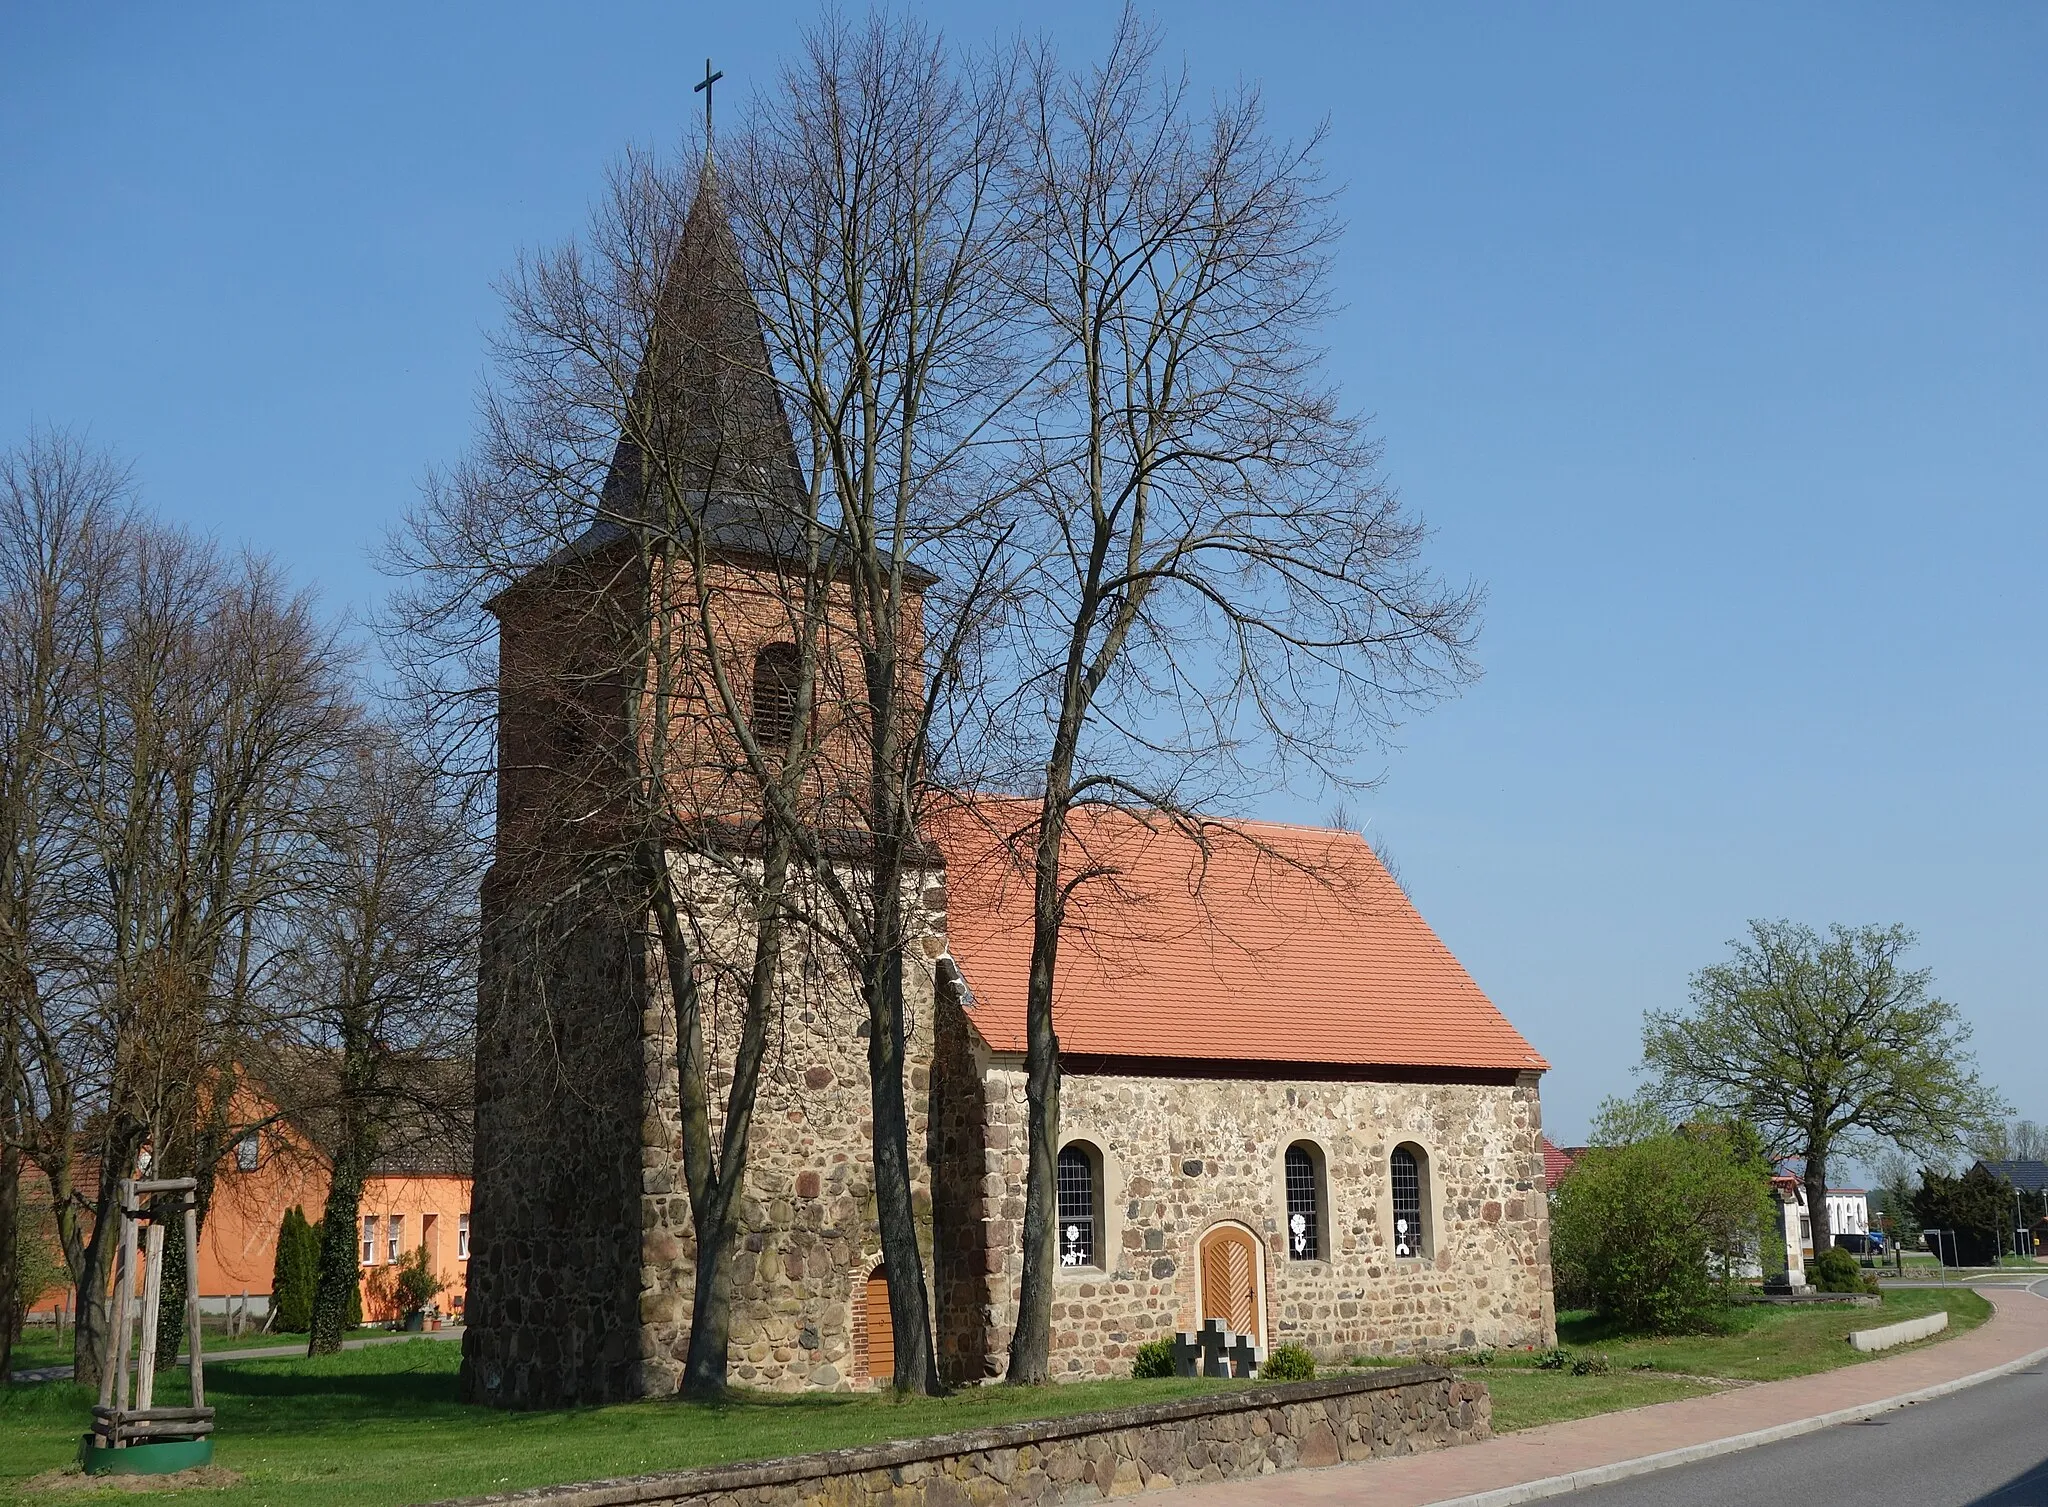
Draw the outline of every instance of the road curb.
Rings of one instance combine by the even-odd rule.
[[[2048,1347],[1997,1366],[1881,1400],[1702,1443],[1432,1503],[1430,1507],[1505,1507],[1562,1495],[1729,1454],[1863,1420],[1891,1410],[1948,1395],[2048,1361]],[[2021,1290],[2043,1299],[2033,1283]]]

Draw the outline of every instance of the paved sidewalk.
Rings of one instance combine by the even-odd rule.
[[[208,1363],[242,1360],[293,1358],[303,1355],[303,1344],[238,1349],[219,1351],[208,1348],[203,1359]],[[344,1340],[342,1349],[352,1350],[422,1338],[434,1340],[459,1340],[465,1330],[460,1326],[451,1326],[436,1332],[401,1332]],[[13,1381],[19,1384],[71,1379],[74,1368],[68,1365],[15,1370],[12,1374]]]
[[[1983,1290],[1996,1313],[1977,1329],[1920,1350],[1818,1374],[1520,1431],[1479,1444],[1435,1452],[1181,1488],[1147,1498],[1174,1507],[1304,1507],[1310,1504],[1363,1504],[1379,1507],[1421,1507],[1717,1441],[1950,1383],[2048,1351],[2048,1294],[1987,1284]]]

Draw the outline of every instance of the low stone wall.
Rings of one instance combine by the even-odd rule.
[[[1137,1407],[780,1459],[471,1498],[443,1507],[479,1507],[488,1503],[536,1503],[554,1507],[976,1507],[982,1504],[1091,1502],[1148,1488],[1235,1478],[1429,1450],[1490,1438],[1491,1400],[1484,1384],[1437,1367],[1417,1366],[1342,1375],[1315,1381],[1228,1391]]]
[[[1924,1339],[1946,1328],[1949,1322],[1949,1313],[1944,1310],[1924,1316],[1866,1330],[1854,1331],[1848,1335],[1848,1343],[1859,1352],[1875,1352]]]

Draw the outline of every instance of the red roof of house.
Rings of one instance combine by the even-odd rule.
[[[1587,1147],[1559,1148],[1546,1137],[1541,1138],[1545,1178],[1547,1191],[1555,1191],[1563,1177],[1574,1167],[1579,1157]]]
[[[1053,1011],[1063,1054],[1439,1069],[1542,1070],[1549,1066],[1514,1029],[1427,925],[1360,836],[1351,832],[1247,821],[1207,829],[1204,842],[1129,814],[1090,809],[1075,813],[1069,829],[1066,871],[1095,873],[1076,889],[1062,934]],[[1036,802],[983,800],[932,825],[948,862],[949,945],[975,999],[969,1016],[992,1049],[1023,1051],[1032,927],[1031,870],[1007,846],[1036,818]]]

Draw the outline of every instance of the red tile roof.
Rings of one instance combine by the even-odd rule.
[[[1063,933],[1056,978],[1055,1023],[1063,1054],[1435,1069],[1544,1070],[1549,1064],[1519,1035],[1425,923],[1361,837],[1354,833],[1249,821],[1209,829],[1205,845],[1127,814],[1087,809],[1070,823],[1067,872],[1098,871],[1076,889]],[[1003,846],[1035,818],[1036,803],[987,799],[932,825],[948,863],[950,948],[975,999],[969,1016],[992,1049],[1023,1051],[1032,931],[1031,872]]]
[[[1547,1191],[1554,1192],[1565,1175],[1571,1171],[1579,1157],[1587,1147],[1559,1148],[1545,1136],[1541,1140]]]

